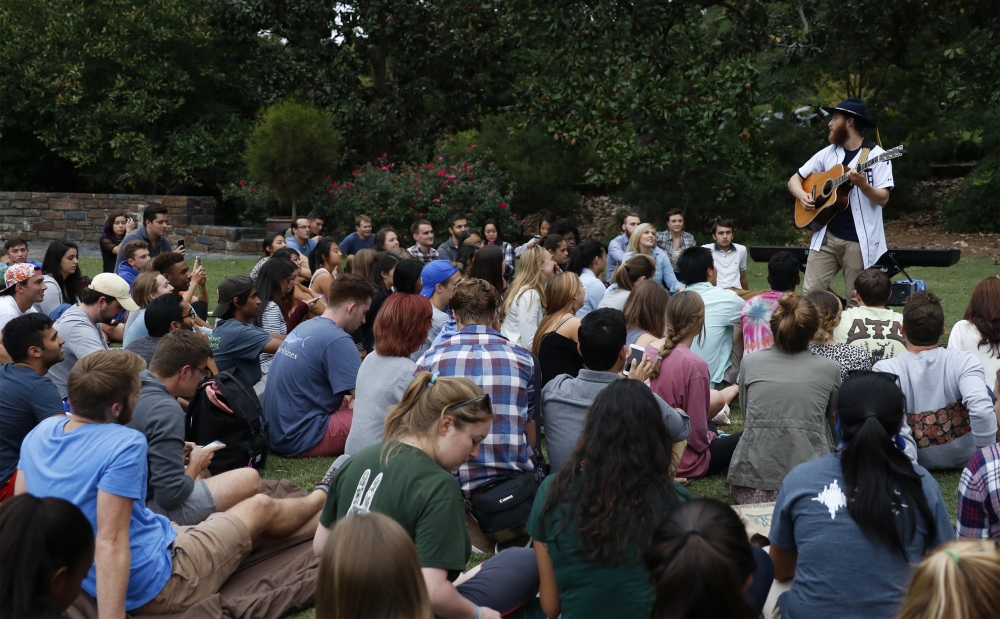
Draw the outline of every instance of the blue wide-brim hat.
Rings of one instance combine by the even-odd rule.
[[[875,122],[869,119],[866,114],[866,107],[864,101],[859,98],[850,98],[843,101],[838,105],[833,107],[823,106],[820,108],[828,113],[840,112],[851,116],[857,119],[858,124],[863,127],[875,128],[877,126]]]

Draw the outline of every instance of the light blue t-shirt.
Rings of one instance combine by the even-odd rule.
[[[705,324],[701,334],[690,347],[691,351],[706,361],[709,367],[711,384],[713,388],[724,378],[725,372],[731,364],[730,354],[732,353],[734,328],[741,324],[741,315],[745,302],[733,291],[714,286],[705,281],[688,286],[686,290],[696,292],[701,296],[705,306]]]
[[[591,312],[597,309],[607,289],[603,283],[596,277],[595,273],[588,268],[583,268],[580,275],[580,280],[585,290],[585,299],[584,304],[576,313],[576,317],[581,319]]]
[[[355,387],[361,359],[351,336],[330,319],[321,316],[302,323],[288,335],[272,360],[264,394],[263,409],[270,426],[270,447],[282,457],[296,456],[316,446],[325,434],[331,414],[340,408],[344,395]]]
[[[17,468],[23,473],[28,493],[42,497],[50,496],[64,499],[79,507],[97,534],[97,499],[99,490],[133,500],[129,531],[131,562],[125,601],[126,610],[131,611],[151,601],[166,585],[172,570],[172,560],[169,547],[177,535],[167,518],[151,512],[146,506],[147,476],[147,441],[142,433],[118,424],[86,424],[69,432],[63,431],[70,418],[52,417],[43,421],[27,435],[21,447],[21,457]],[[92,565],[82,585],[88,594],[96,597],[96,568]]]
[[[778,599],[782,617],[796,619],[811,617],[895,617],[906,596],[914,565],[919,563],[925,552],[955,538],[955,533],[938,484],[923,466],[913,465],[922,480],[923,491],[934,519],[930,524],[919,516],[915,506],[903,506],[901,515],[897,516],[897,525],[908,534],[909,524],[916,518],[916,533],[906,546],[906,558],[885,546],[867,538],[848,512],[840,451],[797,466],[785,477],[775,506],[769,539],[778,548],[798,551],[792,588]]]
[[[312,251],[316,246],[318,242],[314,239],[311,238],[307,240],[304,247],[298,243],[294,236],[290,236],[285,238],[286,246],[298,252],[302,257],[307,258]]]
[[[123,341],[123,349],[136,340],[149,335],[144,320],[145,308],[141,308],[135,313],[135,317],[125,334]]]

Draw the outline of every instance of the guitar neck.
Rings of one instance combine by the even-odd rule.
[[[889,153],[884,153],[876,157],[858,165],[855,169],[859,172],[865,171],[877,164],[890,158],[886,156]],[[833,187],[835,188],[849,180],[849,175],[846,173],[838,177],[833,182]]]

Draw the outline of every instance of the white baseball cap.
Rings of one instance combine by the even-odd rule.
[[[123,278],[116,274],[110,273],[102,273],[95,276],[92,280],[88,288],[106,295],[115,297],[125,310],[132,311],[138,311],[140,308],[130,296],[130,288],[127,282]]]

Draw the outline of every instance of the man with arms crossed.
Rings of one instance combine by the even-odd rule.
[[[855,278],[864,269],[871,267],[887,249],[883,226],[882,209],[887,203],[894,184],[891,162],[881,163],[863,173],[855,171],[864,149],[868,149],[866,160],[874,158],[884,152],[880,146],[863,138],[858,129],[865,127],[874,128],[876,124],[867,118],[865,104],[861,99],[847,99],[835,107],[821,108],[832,115],[828,124],[830,145],[817,153],[788,180],[788,188],[791,194],[800,201],[807,211],[816,208],[811,195],[803,189],[802,182],[810,173],[826,171],[839,163],[850,169],[848,173],[852,187],[847,195],[850,206],[833,217],[827,226],[815,230],[811,241],[802,295],[818,290],[827,290],[835,275],[843,268],[845,282],[846,298],[850,307],[857,307],[854,286]]]
[[[126,612],[138,614],[176,614],[215,594],[253,548],[265,541],[315,530],[327,493],[319,489],[304,498],[277,500],[258,494],[225,512],[212,514],[204,523],[190,527],[174,527],[166,517],[154,513],[145,506],[147,487],[147,447],[144,435],[126,427],[140,393],[140,375],[146,364],[134,352],[104,350],[85,357],[73,369],[67,381],[73,417],[57,416],[44,420],[24,439],[14,492],[62,498],[79,507],[95,531],[95,560],[83,582],[83,590],[98,599],[98,612],[101,619],[124,617]]]

